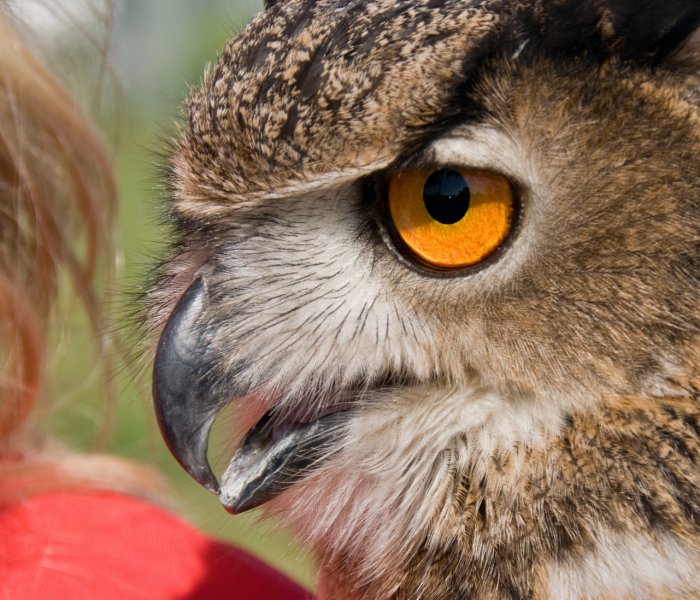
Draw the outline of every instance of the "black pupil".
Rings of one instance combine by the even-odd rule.
[[[461,220],[467,213],[470,203],[470,191],[468,183],[459,172],[449,169],[441,169],[432,173],[425,184],[423,192],[424,204],[429,215],[438,222],[445,224],[454,224]]]

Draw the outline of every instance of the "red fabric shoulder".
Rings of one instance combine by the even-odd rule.
[[[275,570],[241,550],[210,539],[172,514],[145,502],[115,493],[99,492],[71,492],[38,495],[21,503],[0,508],[0,597],[15,600],[35,600],[43,598],[57,600],[312,600],[312,595]]]

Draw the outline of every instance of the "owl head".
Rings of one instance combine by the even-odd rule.
[[[698,371],[698,251],[700,239],[700,53],[693,34],[700,20],[700,4],[686,1],[564,0],[513,1],[287,0],[267,7],[231,42],[187,102],[186,120],[169,160],[171,243],[149,294],[149,323],[159,334],[153,384],[157,414],[167,443],[184,468],[235,513],[274,500],[336,569],[358,589],[372,581],[393,579],[383,592],[388,598],[419,565],[426,573],[445,560],[464,566],[476,555],[474,526],[454,524],[460,509],[480,518],[482,488],[515,498],[531,472],[547,462],[579,418],[600,413],[624,398],[692,397]],[[208,433],[217,414],[231,402],[243,407],[253,420],[219,485],[206,460]],[[518,539],[515,520],[500,524],[499,549]],[[501,476],[492,471],[494,456],[502,463]],[[508,512],[495,502],[489,516]]]

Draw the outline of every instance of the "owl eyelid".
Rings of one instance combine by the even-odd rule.
[[[491,126],[470,124],[458,126],[441,136],[433,139],[396,160],[387,168],[381,170],[380,175],[386,179],[399,172],[408,170],[471,169],[487,171],[501,175],[522,188],[528,186],[529,162],[517,141],[505,132]]]
[[[435,158],[433,149],[431,145],[408,156],[398,160],[391,167],[385,171],[385,176],[390,176],[401,171],[423,169],[430,169],[436,166],[437,162]]]
[[[434,141],[427,150],[435,165],[449,165],[454,168],[483,170],[500,174],[512,182],[517,182],[522,188],[527,183],[531,172],[531,159],[515,138],[500,130],[489,126],[469,126],[455,129],[449,134]]]
[[[443,170],[466,171],[481,171],[499,175],[512,182],[514,179],[508,174],[497,168],[492,168],[474,164],[452,161],[443,162],[432,160],[427,160],[410,164],[404,165],[382,172],[382,178],[388,181],[394,176],[403,172],[416,171],[420,171],[431,172]]]

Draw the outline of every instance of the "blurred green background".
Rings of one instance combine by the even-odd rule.
[[[117,238],[118,256],[117,302],[123,315],[112,327],[129,329],[129,295],[137,292],[168,233],[159,223],[163,198],[159,173],[167,141],[174,136],[180,107],[189,87],[200,82],[206,64],[215,60],[226,39],[234,36],[261,7],[255,0],[124,0],[113,2],[108,59],[109,79],[117,84],[103,89],[99,109],[107,138],[112,145],[120,191],[120,212]],[[234,517],[225,513],[216,499],[189,479],[169,455],[157,431],[150,403],[149,356],[131,356],[132,363],[119,368],[113,379],[118,395],[111,422],[105,423],[105,405],[94,363],[94,350],[85,320],[67,301],[62,312],[69,317],[57,334],[52,399],[56,399],[49,419],[55,433],[73,447],[91,452],[103,443],[108,451],[156,465],[168,476],[181,513],[206,532],[247,549],[312,589],[316,581],[312,558],[276,523],[263,519],[258,511]],[[103,39],[106,30],[92,12],[82,13],[75,0],[63,18],[32,10],[32,2],[25,0],[23,18],[48,44],[49,61],[61,58],[63,68],[75,89],[90,90],[96,67],[94,39]],[[212,452],[221,459],[231,453],[224,440]]]

